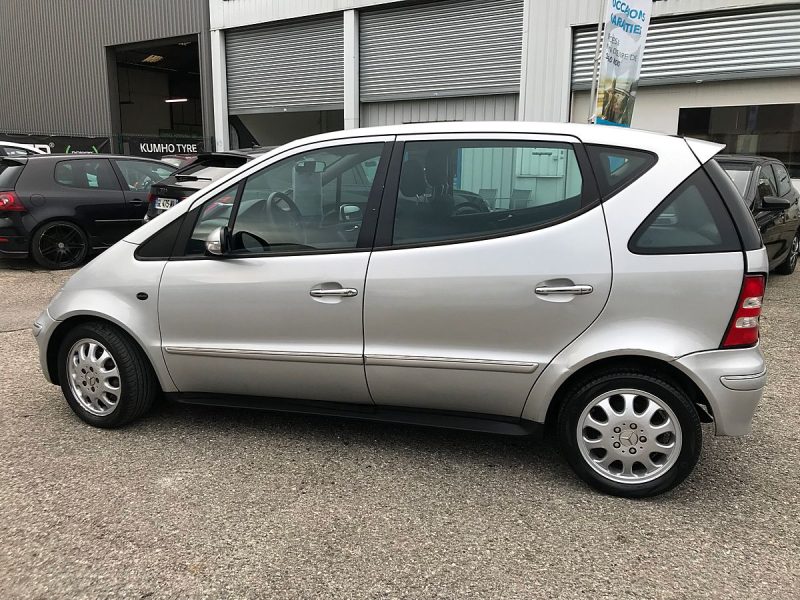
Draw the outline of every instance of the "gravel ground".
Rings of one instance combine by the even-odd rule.
[[[762,328],[771,377],[751,436],[745,439],[705,438],[703,456],[693,476],[677,490],[653,500],[631,501],[596,494],[579,482],[547,442],[239,410],[161,405],[147,418],[119,431],[89,428],[72,415],[58,390],[43,380],[28,325],[68,274],[40,272],[26,263],[0,263],[0,326],[3,355],[0,384],[5,407],[0,418],[0,598],[587,598],[796,598],[800,588],[799,411],[800,276],[771,278]]]

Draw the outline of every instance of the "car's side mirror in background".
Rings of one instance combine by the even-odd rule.
[[[340,222],[346,222],[359,221],[363,220],[362,212],[360,207],[356,205],[345,204],[339,207],[339,218]]]
[[[780,211],[790,209],[791,203],[788,199],[772,196],[764,196],[761,200],[761,206],[762,210],[773,211]]]
[[[230,238],[228,228],[225,226],[214,228],[205,239],[206,254],[216,256],[223,256],[228,253],[230,246],[229,240]]]

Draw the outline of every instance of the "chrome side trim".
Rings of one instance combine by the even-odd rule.
[[[539,367],[538,363],[519,361],[510,361],[478,359],[422,356],[383,355],[365,355],[367,366],[383,366],[452,369],[473,370],[520,373],[532,373]]]
[[[585,295],[593,292],[593,287],[590,285],[575,285],[573,286],[544,286],[535,288],[535,293],[539,295],[565,294],[570,295]]]
[[[358,290],[351,288],[341,288],[337,289],[313,289],[308,293],[313,297],[353,297],[357,296]]]
[[[737,391],[750,391],[759,390],[763,388],[766,382],[766,368],[761,372],[756,374],[744,375],[733,375],[720,377],[720,381],[726,388]]]
[[[211,348],[165,346],[164,351],[169,354],[179,355],[257,360],[343,364],[363,364],[362,354],[347,353],[301,352],[269,350]]]

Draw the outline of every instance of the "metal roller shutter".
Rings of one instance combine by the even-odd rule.
[[[294,22],[228,31],[226,35],[226,61],[229,114],[236,114],[290,110],[313,110],[341,108],[343,103],[343,18],[338,12],[334,17],[305,22]]]
[[[387,9],[364,11],[360,13],[360,61],[361,101],[368,102],[442,96],[518,93],[519,89],[523,17],[523,0],[442,0],[435,2]]]
[[[656,85],[674,83],[692,83],[698,80],[723,80],[800,75],[800,8],[730,15],[653,19],[644,50],[640,85]],[[590,89],[595,51],[596,27],[575,29],[573,42],[572,87],[577,90]]]

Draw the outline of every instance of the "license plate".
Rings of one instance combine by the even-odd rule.
[[[155,208],[158,210],[166,210],[176,205],[178,201],[177,199],[163,198],[157,197],[155,203]]]

